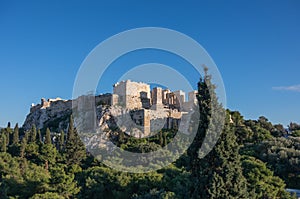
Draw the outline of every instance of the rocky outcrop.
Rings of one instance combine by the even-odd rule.
[[[46,127],[51,127],[51,130],[59,132],[61,130],[66,130],[68,125],[69,116],[71,115],[72,105],[72,100],[63,100],[59,98],[55,99],[56,100],[50,99],[46,102],[42,97],[41,104],[36,105],[31,107],[30,112],[27,116],[23,125],[24,130],[27,130],[31,128],[33,124],[39,129],[48,128]]]
[[[46,129],[48,126],[52,132],[59,132],[62,130],[67,131],[70,115],[73,114],[74,122],[75,126],[79,129],[86,129],[82,131],[85,132],[92,133],[95,129],[95,127],[102,132],[113,133],[117,131],[122,131],[136,137],[141,137],[150,136],[151,132],[156,132],[163,128],[172,128],[174,124],[178,125],[182,115],[183,114],[176,109],[163,108],[155,110],[147,109],[130,109],[116,105],[99,105],[96,107],[98,97],[96,97],[94,102],[92,98],[89,98],[94,96],[88,96],[84,97],[80,97],[75,100],[63,100],[59,98],[46,100],[42,98],[41,100],[41,104],[33,105],[30,110],[23,125],[24,130],[29,130],[34,125],[39,129]],[[79,108],[88,108],[88,110],[95,110],[95,118],[93,113],[92,117],[88,117],[89,112],[85,111],[76,114],[72,113],[72,105]],[[93,128],[78,128],[86,126]]]

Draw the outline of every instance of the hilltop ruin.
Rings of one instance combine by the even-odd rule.
[[[113,85],[113,93],[108,93],[95,96],[89,96],[88,98],[92,97],[93,100],[86,100],[88,96],[83,96],[73,100],[63,100],[59,98],[46,100],[42,97],[41,104],[31,106],[30,113],[27,117],[23,127],[28,130],[34,123],[39,128],[43,128],[48,124],[56,124],[58,129],[63,130],[68,127],[67,126],[66,122],[58,120],[61,118],[65,118],[72,113],[72,107],[75,107],[86,110],[93,107],[96,107],[97,120],[96,125],[103,128],[109,128],[109,125],[104,125],[112,117],[120,119],[116,119],[118,127],[128,133],[132,133],[132,128],[128,127],[129,120],[135,124],[135,130],[138,129],[138,134],[142,134],[142,137],[149,135],[150,133],[164,128],[168,129],[178,127],[180,123],[183,114],[187,114],[197,102],[196,96],[198,92],[192,91],[188,93],[188,100],[186,100],[186,93],[180,90],[171,92],[169,89],[164,89],[160,87],[156,87],[151,90],[150,85],[145,83],[126,80],[117,83]],[[127,115],[127,119],[124,119],[124,114]],[[121,120],[124,120],[121,125]]]

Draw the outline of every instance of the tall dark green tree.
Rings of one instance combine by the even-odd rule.
[[[13,137],[12,143],[13,145],[17,145],[19,142],[19,129],[18,124],[17,122],[14,128]]]
[[[235,126],[229,123],[229,114],[227,114],[227,119],[224,130],[220,138],[215,147],[209,155],[208,153],[206,160],[212,162],[211,166],[212,166],[214,173],[211,186],[208,191],[211,198],[248,198],[247,183],[245,178],[242,172],[241,158],[239,152],[239,146],[236,141],[235,130]]]
[[[42,142],[42,138],[41,131],[39,128],[37,131],[37,135],[36,142],[39,144],[43,143]]]
[[[11,143],[8,148],[8,152],[12,155],[15,156],[19,156],[20,152],[19,135],[19,130],[18,123],[17,123],[14,128],[13,131],[11,141]]]
[[[12,143],[9,143],[12,141],[10,140],[12,131],[11,127],[11,123],[9,121],[7,125],[7,126],[4,130],[4,132],[6,136],[6,144],[7,146]]]
[[[59,151],[63,152],[62,151],[64,150],[65,142],[65,134],[63,130],[61,130],[59,138]]]
[[[164,146],[166,146],[168,142],[167,137],[167,132],[164,132],[163,137],[164,137],[163,141],[164,139]]]
[[[29,143],[35,143],[36,141],[37,132],[35,124],[33,124],[30,131]]]
[[[27,133],[26,132],[22,139],[20,149],[20,157],[23,158],[25,157],[25,153],[26,149],[28,136],[25,134],[29,134]]]
[[[51,140],[51,135],[50,130],[48,127],[46,130],[45,139],[44,143],[47,144],[51,144],[52,143]]]
[[[84,145],[80,139],[80,138],[73,124],[73,119],[72,114],[70,117],[68,131],[65,149],[66,153],[66,158],[67,164],[71,165],[72,164],[80,164],[80,163],[86,156],[86,150]]]
[[[12,123],[8,122],[7,126],[4,130],[4,131],[6,135],[6,144],[7,146],[11,144],[11,135],[12,133],[11,124]]]
[[[215,87],[211,82],[211,76],[207,74],[207,69],[203,79],[201,78],[198,84],[198,97],[200,116],[199,127],[195,138],[188,152],[190,159],[190,168],[192,172],[192,179],[195,183],[191,191],[191,198],[248,198],[246,180],[243,176],[239,152],[239,145],[237,144],[234,132],[234,125],[230,124],[229,119],[229,114],[227,113],[224,130],[220,129],[225,111],[218,102],[215,92],[214,93]],[[212,143],[208,142],[207,148],[200,148],[204,142],[204,138],[210,141],[218,137],[220,136],[215,146],[208,146]],[[205,150],[210,149],[213,147],[211,151],[206,155]],[[219,132],[222,131],[221,135],[215,132]],[[212,112],[214,111],[214,117],[212,117]]]
[[[163,134],[162,129],[159,133],[159,142],[160,146],[163,146],[164,142],[163,138]]]
[[[3,133],[3,131],[0,135],[0,152],[6,152],[7,148],[7,138],[5,137],[7,137],[6,133]]]

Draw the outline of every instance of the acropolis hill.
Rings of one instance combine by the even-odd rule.
[[[117,117],[125,113],[129,114],[132,121],[141,127],[140,129],[144,135],[148,135],[151,132],[161,128],[161,122],[163,119],[163,128],[172,128],[179,125],[180,120],[183,114],[189,111],[197,101],[196,96],[196,91],[192,91],[188,93],[188,100],[187,100],[184,92],[180,90],[171,92],[169,89],[163,89],[159,87],[156,87],[151,90],[150,85],[145,83],[126,80],[117,83],[113,85],[113,93],[108,93],[95,96],[94,104],[80,103],[85,99],[84,96],[79,97],[73,100],[63,100],[59,98],[45,100],[43,97],[40,104],[35,105],[33,104],[23,126],[25,129],[29,129],[34,123],[40,129],[51,124],[57,126],[57,129],[52,129],[56,131],[66,129],[67,125],[65,121],[71,113],[72,109],[72,105],[76,107],[85,104],[85,106],[97,106],[96,110],[98,121],[98,126],[104,128],[109,128],[108,121],[111,117]],[[129,131],[129,128],[125,126],[123,129],[125,132]],[[103,107],[108,107],[111,109],[108,111]]]

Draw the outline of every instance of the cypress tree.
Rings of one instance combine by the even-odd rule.
[[[163,145],[163,134],[161,130],[159,133],[159,143],[162,147]]]
[[[12,131],[11,127],[11,123],[9,121],[7,125],[7,126],[4,130],[4,132],[6,136],[6,144],[7,146],[11,144],[11,138],[10,140]]]
[[[23,158],[24,158],[25,154],[25,150],[27,145],[28,133],[25,133],[24,137],[22,138],[20,150],[20,157]]]
[[[50,130],[48,127],[46,130],[45,139],[44,143],[47,144],[51,144],[52,143],[51,140],[51,135]]]
[[[1,146],[0,144],[0,148],[1,152],[6,152],[7,148],[7,137],[6,139],[7,135],[5,133],[1,133],[0,142]]]
[[[62,151],[64,150],[65,138],[64,139],[65,135],[65,134],[63,130],[62,129],[60,134],[59,141],[59,150]]]
[[[35,124],[33,124],[31,129],[30,132],[30,138],[29,142],[31,143],[35,143],[36,141],[36,139],[37,133]]]
[[[38,144],[42,143],[42,137],[40,129],[38,129],[37,132],[37,136],[36,141]]]
[[[13,130],[13,132],[11,138],[11,144],[8,148],[8,152],[12,155],[15,156],[19,156],[20,152],[20,148],[19,141],[20,143],[19,136],[19,129],[18,124],[17,122]]]
[[[168,145],[167,144],[167,132],[164,132],[164,140],[163,138],[164,142],[164,146]]]
[[[67,164],[80,164],[81,160],[83,160],[86,156],[86,152],[85,147],[81,140],[80,139],[78,134],[73,124],[73,119],[72,114],[70,117],[68,131],[65,149],[66,153]]]
[[[210,150],[209,145],[201,147],[205,138],[210,141],[218,136],[215,132],[221,132],[220,125],[222,122],[222,115],[225,111],[218,102],[216,95],[214,92],[215,86],[211,82],[211,76],[207,74],[207,69],[205,69],[205,75],[203,79],[201,78],[198,84],[198,93],[197,97],[199,105],[199,110],[200,114],[198,131],[188,151],[190,162],[189,166],[192,173],[192,181],[194,182],[194,186],[190,191],[190,197],[195,198],[247,198],[248,194],[247,193],[246,180],[242,174],[242,170],[239,152],[239,147],[236,141],[233,128],[229,123],[229,118],[227,116],[225,128],[213,149],[205,156],[205,150]],[[212,118],[212,110],[216,111],[220,114],[213,114],[217,117]],[[210,130],[208,128],[210,124]]]
[[[220,138],[212,152],[208,156],[209,160],[213,160],[212,165],[214,169],[214,174],[212,178],[211,186],[208,191],[212,199],[213,198],[248,198],[247,187],[247,183],[245,178],[242,172],[242,165],[241,158],[239,154],[239,146],[236,140],[235,131],[235,127],[231,124],[229,124],[229,114],[227,114],[227,119],[224,130]],[[215,186],[218,189],[214,189]],[[219,179],[223,179],[220,181]]]
[[[14,128],[13,137],[13,139],[12,144],[15,145],[17,145],[19,142],[19,129],[18,124],[17,122]]]

